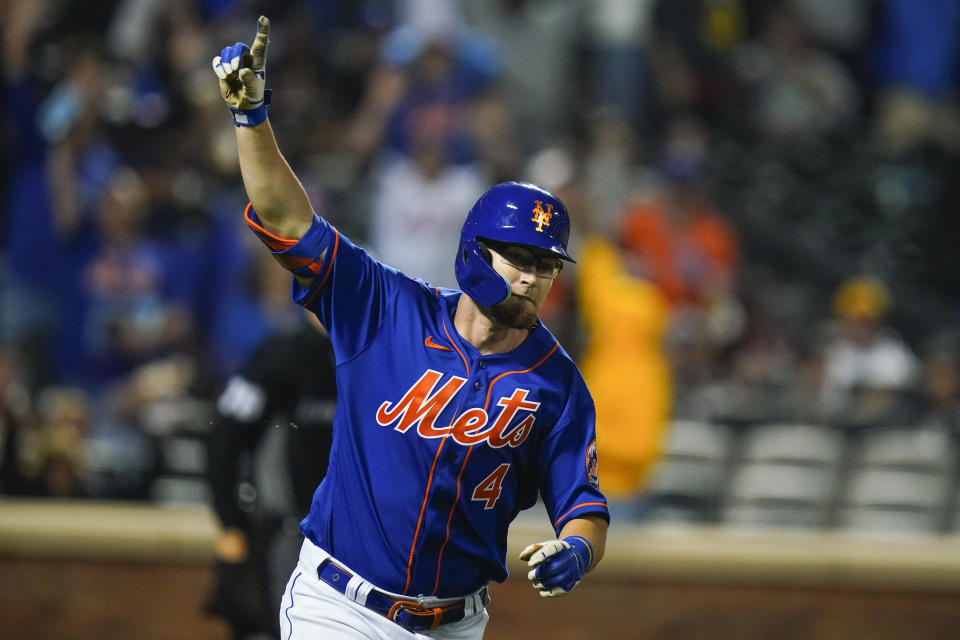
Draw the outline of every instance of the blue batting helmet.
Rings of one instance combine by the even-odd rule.
[[[456,260],[455,273],[461,289],[482,306],[492,306],[509,298],[511,291],[509,282],[495,271],[485,256],[477,241],[486,239],[506,243],[533,247],[545,250],[564,260],[575,262],[566,250],[570,229],[569,215],[564,205],[555,195],[533,184],[525,182],[505,182],[493,186],[480,197],[468,214],[461,232],[461,238]]]

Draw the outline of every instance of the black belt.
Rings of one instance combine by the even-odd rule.
[[[384,616],[402,627],[411,631],[421,631],[434,629],[442,625],[462,620],[466,614],[466,598],[457,599],[454,603],[443,607],[429,608],[414,600],[405,600],[386,593],[374,587],[368,593],[362,605]],[[355,575],[328,557],[318,566],[318,578],[346,596],[347,583]],[[484,608],[490,600],[487,588],[483,587],[479,594]]]

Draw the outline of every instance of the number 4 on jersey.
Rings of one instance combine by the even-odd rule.
[[[511,465],[510,463],[505,463],[497,467],[493,472],[477,485],[472,494],[472,499],[476,501],[485,501],[485,510],[491,510],[499,498],[502,490],[502,483],[505,476]]]

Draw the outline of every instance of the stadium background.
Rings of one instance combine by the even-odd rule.
[[[239,219],[244,202],[229,122],[208,62],[225,43],[250,39],[259,12],[274,22],[267,80],[277,99],[270,111],[282,146],[322,214],[383,259],[443,285],[464,208],[491,182],[519,176],[555,189],[571,205],[579,266],[562,272],[544,318],[584,369],[606,412],[598,434],[624,454],[600,473],[616,504],[609,556],[594,578],[560,604],[540,602],[514,578],[494,593],[492,637],[708,637],[765,638],[948,638],[957,627],[957,442],[960,411],[957,184],[960,131],[957,103],[960,9],[953,0],[514,0],[305,1],[274,4],[239,0],[10,1],[0,5],[4,86],[0,198],[0,637],[225,637],[222,625],[201,613],[216,526],[209,509],[204,440],[218,390],[262,338],[303,319],[287,300],[287,277],[255,247]],[[516,534],[533,538],[542,518],[531,512]]]

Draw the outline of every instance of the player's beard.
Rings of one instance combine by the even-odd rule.
[[[487,316],[497,324],[515,329],[532,330],[537,325],[537,309],[530,299],[513,294],[505,301],[491,307],[484,307]]]

